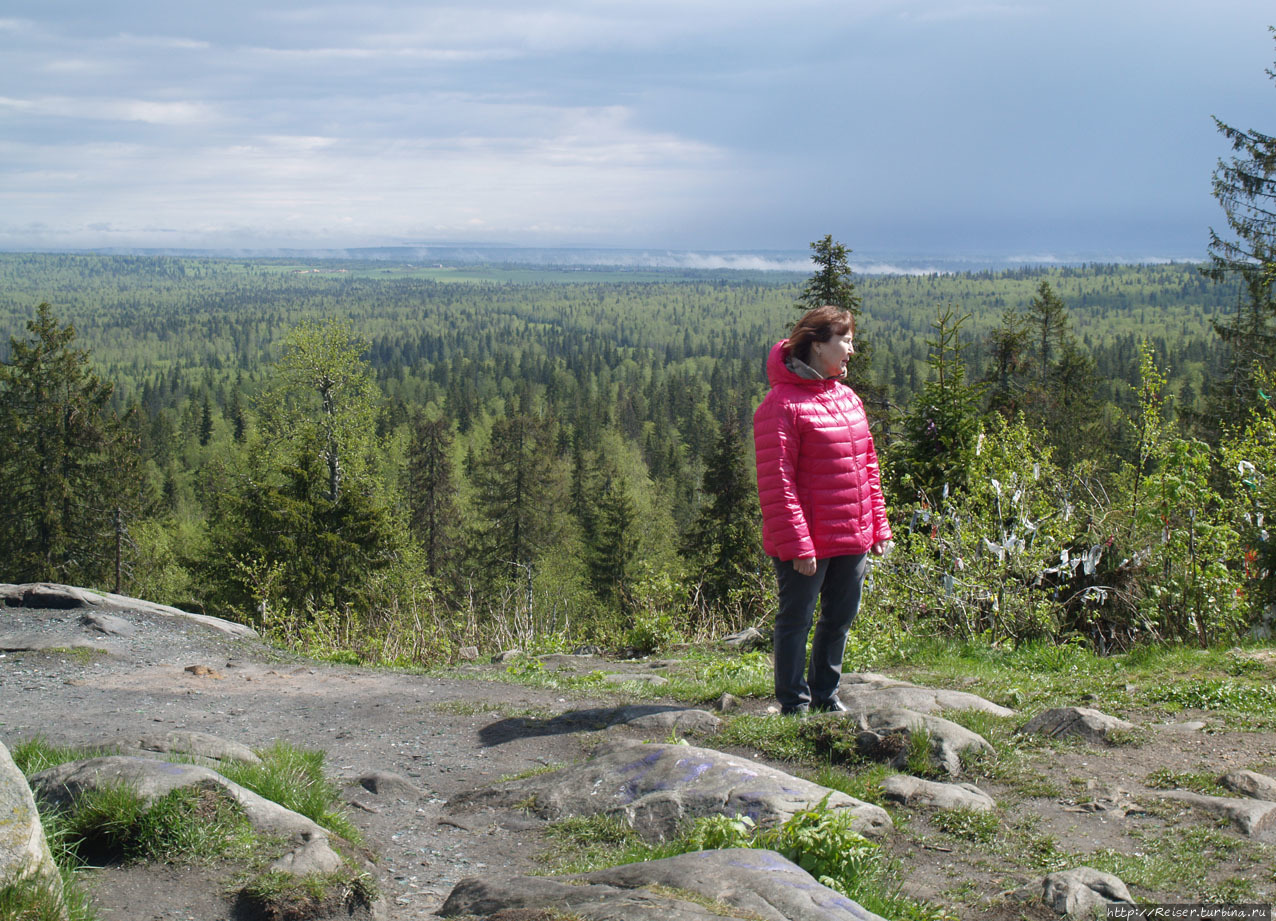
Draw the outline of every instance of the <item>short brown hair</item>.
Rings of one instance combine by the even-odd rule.
[[[787,354],[795,357],[804,362],[809,362],[812,343],[828,341],[835,336],[840,336],[849,331],[853,334],[855,330],[854,315],[849,311],[835,305],[825,305],[810,310],[798,321],[788,339],[786,347]]]

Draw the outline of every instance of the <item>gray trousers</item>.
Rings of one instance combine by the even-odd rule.
[[[776,696],[783,712],[814,704],[819,707],[836,696],[842,673],[842,662],[848,631],[858,611],[866,569],[866,553],[818,560],[815,575],[803,576],[793,568],[793,562],[771,558],[778,578],[779,604],[774,633],[774,669]],[[821,615],[815,629],[808,671],[805,660],[806,645],[811,629],[817,597],[821,603]]]

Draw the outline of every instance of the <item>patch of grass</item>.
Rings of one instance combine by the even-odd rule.
[[[326,777],[323,770],[325,755],[322,751],[300,749],[284,742],[276,742],[272,747],[258,753],[263,763],[224,762],[218,771],[229,780],[308,818],[352,843],[360,843],[361,836],[344,811],[338,807],[339,791]]]
[[[119,754],[119,749],[107,746],[93,747],[58,746],[50,743],[42,737],[37,736],[13,746],[10,753],[19,769],[27,778],[51,767],[70,762],[104,756]]]
[[[1081,857],[1087,865],[1116,875],[1130,886],[1156,891],[1171,891],[1202,892],[1209,884],[1209,874],[1218,863],[1232,856],[1246,844],[1220,830],[1206,826],[1193,825],[1149,833],[1133,829],[1130,833],[1141,841],[1137,849],[1120,851],[1105,849]]]
[[[236,909],[246,916],[281,919],[298,919],[332,916],[337,913],[353,915],[360,911],[368,911],[379,896],[375,881],[370,874],[347,867],[330,873],[299,876],[284,871],[272,870],[254,877],[239,891]]]
[[[73,647],[51,647],[39,651],[44,654],[63,656],[69,658],[82,665],[87,665],[97,659],[109,656],[107,651],[92,647],[77,646]]]
[[[1202,678],[1149,689],[1146,696],[1150,701],[1169,704],[1176,708],[1187,708],[1210,711],[1229,711],[1260,716],[1270,716],[1276,712],[1276,685],[1258,685],[1241,683],[1231,678]]]
[[[684,660],[690,673],[671,676],[669,682],[662,690],[667,694],[687,703],[705,703],[715,701],[725,693],[742,698],[768,698],[774,693],[774,679],[770,653],[759,650],[740,653],[702,653]]]
[[[177,789],[149,803],[129,785],[121,784],[87,792],[61,813],[60,847],[80,862],[94,864],[140,861],[175,862],[235,856],[245,857],[254,851],[258,842],[251,825],[239,806],[219,789],[189,788]]]
[[[1168,790],[1183,789],[1214,796],[1228,796],[1233,794],[1219,783],[1217,775],[1199,772],[1174,771],[1167,768],[1162,768],[1147,774],[1143,782],[1151,788]]]
[[[939,830],[952,837],[985,845],[989,845],[993,843],[1001,828],[1001,822],[996,812],[958,808],[936,811],[932,817],[932,821]]]
[[[718,747],[742,746],[750,748],[771,759],[788,762],[826,760],[813,743],[811,737],[813,730],[806,727],[834,722],[830,720],[803,720],[771,715],[738,714],[727,719],[717,738]]]
[[[885,807],[887,803],[882,788],[882,782],[887,776],[897,773],[894,769],[882,764],[872,764],[853,774],[842,768],[831,765],[819,769],[810,779],[819,785],[844,793],[862,801]]]
[[[565,763],[559,762],[553,762],[547,764],[535,766],[516,773],[502,776],[498,779],[497,783],[507,783],[542,775],[547,773],[551,773],[565,767]]]
[[[74,882],[73,874],[64,870],[60,875],[40,874],[24,877],[12,877],[0,881],[0,918],[18,921],[96,921],[97,917],[86,894]]]
[[[498,712],[502,710],[501,704],[495,702],[483,700],[481,701],[447,701],[439,703],[430,708],[435,711],[464,716],[470,716]]]

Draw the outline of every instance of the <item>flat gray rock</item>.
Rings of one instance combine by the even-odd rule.
[[[418,798],[424,796],[424,791],[405,776],[393,772],[375,771],[359,777],[356,781],[363,789],[377,795],[397,795]]]
[[[882,787],[887,799],[908,806],[921,806],[939,809],[964,809],[986,813],[995,809],[996,804],[992,797],[972,784],[965,783],[959,784],[940,783],[906,775],[890,775],[883,780]]]
[[[1042,882],[1042,898],[1044,903],[1058,914],[1071,918],[1082,918],[1103,917],[1109,904],[1134,904],[1126,885],[1118,877],[1085,866],[1047,875]]]
[[[1276,802],[1276,779],[1253,771],[1241,770],[1227,773],[1219,780],[1222,785],[1244,796],[1265,801]]]
[[[1110,732],[1117,731],[1127,732],[1136,728],[1133,724],[1091,708],[1075,707],[1051,708],[1036,715],[1026,723],[1020,732],[1027,734],[1038,734],[1053,738],[1078,737],[1094,743],[1107,742]]]
[[[903,708],[926,714],[936,714],[946,710],[974,710],[1000,716],[1013,716],[1014,711],[967,692],[918,686],[873,673],[852,673],[843,677],[839,692],[840,698],[850,709],[861,712],[884,708]]]
[[[112,593],[91,591],[86,589],[51,583],[28,583],[24,584],[0,584],[0,607],[19,607],[62,610],[91,609],[98,613],[134,611],[189,620],[238,638],[257,637],[257,632],[248,626],[205,615],[188,612],[172,607]]]
[[[252,764],[262,763],[260,757],[249,747],[211,734],[193,731],[172,730],[161,734],[132,735],[101,739],[92,744],[96,747],[117,749],[123,752],[133,750],[144,753],[171,754],[186,756],[208,762],[237,761]]]
[[[853,721],[860,732],[856,742],[864,756],[890,762],[893,766],[902,767],[906,761],[911,737],[923,731],[928,737],[934,762],[951,776],[961,774],[961,754],[995,756],[995,750],[982,736],[949,720],[903,708],[885,707],[868,711],[849,711],[845,716]]]
[[[6,746],[0,742],[0,881],[42,875],[54,878],[57,872],[32,793],[26,779],[13,760]]]
[[[1276,840],[1276,803],[1257,799],[1211,796],[1183,790],[1160,791],[1156,794],[1160,799],[1184,802],[1230,821],[1244,834],[1266,840]]]
[[[116,616],[96,611],[87,611],[80,618],[81,625],[91,631],[95,631],[107,636],[126,637],[133,636],[137,630],[136,626],[124,619]]]
[[[760,824],[777,824],[827,798],[828,809],[851,812],[853,830],[867,837],[880,837],[892,829],[890,818],[883,809],[759,763],[707,749],[675,744],[626,743],[604,747],[587,762],[452,798],[448,808],[459,811],[479,806],[510,807],[530,804],[530,811],[545,819],[584,815],[605,814],[621,817],[650,840],[671,837],[685,821],[708,815],[745,816]]]
[[[716,919],[759,921],[883,921],[850,899],[814,881],[810,875],[774,851],[735,849],[695,852],[661,860],[632,864],[551,880],[534,877],[462,880],[454,889],[439,913],[442,917],[463,916],[486,918],[506,910],[551,910],[593,921],[710,921]],[[670,895],[671,890],[688,892],[718,904],[710,907]]]
[[[737,633],[726,636],[721,641],[721,645],[727,648],[745,651],[770,648],[771,644],[771,639],[756,628],[749,627]]]

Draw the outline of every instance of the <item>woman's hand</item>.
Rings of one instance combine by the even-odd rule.
[[[800,558],[794,560],[793,564],[795,571],[804,576],[810,577],[815,575],[817,568],[817,562],[815,558]]]
[[[893,541],[891,540],[877,542],[871,546],[870,551],[874,556],[884,557],[893,547]]]

